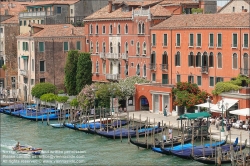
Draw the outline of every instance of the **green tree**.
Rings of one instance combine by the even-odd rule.
[[[31,92],[32,96],[37,97],[35,98],[40,98],[43,94],[52,93],[54,93],[56,90],[56,86],[50,83],[39,83],[37,84],[32,88]]]
[[[41,101],[50,102],[57,100],[56,99],[56,95],[52,93],[46,93],[48,94],[43,94],[40,98]]]
[[[90,107],[94,105],[95,93],[94,89],[96,89],[95,85],[93,84],[89,85],[85,85],[85,86],[77,96],[77,100],[79,104],[82,108]]]
[[[69,95],[75,95],[77,94],[76,85],[76,75],[77,69],[78,55],[78,51],[76,50],[70,50],[68,53],[67,59],[65,67],[65,86]]]
[[[79,93],[85,85],[90,85],[92,82],[92,64],[90,56],[90,53],[80,53],[79,57],[78,58],[76,80],[76,87],[77,93]]]

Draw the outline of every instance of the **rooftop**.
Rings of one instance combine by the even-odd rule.
[[[19,24],[18,15],[17,17],[16,15],[0,23],[5,24],[15,24],[13,23]]]
[[[64,5],[62,4],[67,5],[75,4],[75,3],[80,1],[78,0],[65,0],[67,1],[61,0],[50,0],[48,1],[35,1],[31,2],[28,6],[32,6],[43,5],[57,5],[61,4]]]
[[[1,2],[0,5],[0,11],[1,15],[5,15],[6,13],[5,14],[6,10],[8,14],[6,15],[18,15],[20,11],[21,12],[27,9],[26,8],[25,6],[31,3],[29,2],[17,2],[13,1],[11,2]]]

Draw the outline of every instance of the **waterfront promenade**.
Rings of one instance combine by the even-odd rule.
[[[166,116],[159,114],[152,113],[148,111],[132,111],[134,112],[129,112],[129,116],[132,120],[134,116],[134,120],[138,122],[141,118],[141,121],[146,121],[148,117],[149,119],[150,117],[150,122],[153,123],[155,119],[156,124],[158,122],[165,123],[167,127],[169,127],[169,123],[173,129],[178,129],[178,122],[177,118],[180,116],[171,116],[173,115]],[[240,144],[240,141],[243,145],[244,144],[246,139],[247,139],[247,146],[250,147],[249,132],[243,129],[241,129],[231,128],[231,140],[232,144],[235,140],[237,136]],[[229,132],[225,131],[225,136],[223,137],[220,136],[220,130],[217,130],[215,125],[210,125],[211,131],[211,136],[213,140],[217,140],[224,139],[225,137],[228,133]],[[228,144],[230,140],[230,136],[228,136]],[[126,113],[122,113],[123,115],[128,114]],[[226,131],[226,127],[224,125],[224,127]],[[180,126],[180,121],[179,123],[179,128]]]

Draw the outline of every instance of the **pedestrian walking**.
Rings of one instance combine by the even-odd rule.
[[[164,116],[167,116],[168,109],[167,106],[167,104],[164,109]]]

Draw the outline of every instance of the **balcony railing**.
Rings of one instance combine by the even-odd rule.
[[[151,18],[151,16],[150,9],[144,9],[140,8],[142,9],[134,10],[132,12],[132,18],[136,16],[147,16],[150,20]]]
[[[19,17],[21,18],[26,17],[39,17],[48,16],[52,16],[53,14],[53,12],[51,11],[46,11],[48,12],[44,11],[38,11],[36,12],[23,12],[19,13]]]
[[[168,64],[161,64],[161,70],[168,70]]]
[[[250,74],[250,69],[242,68],[240,68],[240,74],[243,75],[248,76],[249,78]]]
[[[27,70],[20,70],[20,75],[27,76],[28,72],[27,74]]]
[[[109,59],[118,59],[119,58],[119,54],[117,53],[106,53],[106,58]]]
[[[121,56],[122,59],[124,60],[128,60],[128,54],[126,53],[122,53]]]
[[[102,59],[106,59],[105,53],[104,52],[100,52],[100,58]]]
[[[150,70],[156,70],[156,64],[154,63],[150,63],[149,66]]]
[[[200,72],[206,74],[208,74],[208,66],[202,66]]]
[[[118,75],[120,74],[106,74],[106,79],[109,80],[118,80],[120,76]]]

